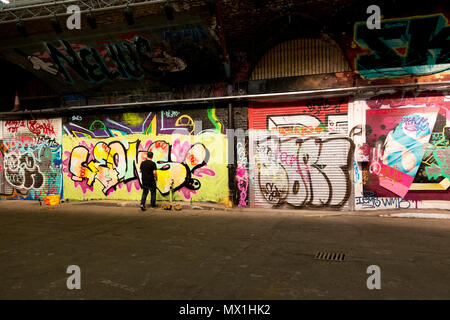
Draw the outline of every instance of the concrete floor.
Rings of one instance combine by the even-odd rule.
[[[332,212],[290,211],[257,211],[183,210],[176,213],[159,209],[143,213],[136,207],[115,207],[66,204],[56,207],[42,207],[36,202],[14,201],[0,201],[0,299],[450,299],[450,220],[386,218],[374,216],[343,215],[337,216]],[[368,265],[378,265],[381,269],[381,290],[368,290],[365,283],[369,276],[366,272]],[[81,290],[68,290],[66,285],[68,265],[78,265],[81,269]],[[314,260],[316,251],[332,251],[346,253],[345,262],[335,262]]]

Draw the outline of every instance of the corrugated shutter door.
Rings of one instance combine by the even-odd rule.
[[[62,165],[61,161],[62,153],[61,137],[62,127],[61,117],[57,119],[22,120],[14,121],[4,121],[2,125],[3,129],[4,156],[3,165],[4,180],[2,181],[3,189],[2,193],[4,197],[16,196],[26,199],[41,199],[45,196],[51,194],[61,194],[62,190]]]
[[[250,193],[251,205],[255,207],[263,207],[268,208],[280,206],[291,208],[305,208],[324,207],[348,209],[348,201],[351,191],[350,173],[353,153],[353,143],[347,136],[347,104],[342,104],[339,113],[322,114],[319,118],[308,114],[304,114],[305,110],[300,107],[285,107],[281,105],[277,108],[251,107],[249,112],[252,120],[249,143],[250,161],[254,168]],[[336,127],[336,121],[341,124]]]

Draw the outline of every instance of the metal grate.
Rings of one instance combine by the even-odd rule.
[[[318,251],[315,256],[314,259],[319,260],[334,261],[343,262],[345,258],[345,254],[344,253],[328,252],[324,252]]]
[[[351,71],[350,66],[340,48],[332,42],[316,38],[300,38],[281,43],[270,50],[265,54],[257,64],[251,76],[251,80],[257,80],[278,78],[328,73],[345,72]]]

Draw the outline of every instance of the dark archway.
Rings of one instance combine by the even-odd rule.
[[[3,77],[2,82],[2,87],[0,91],[0,111],[3,112],[11,111],[14,106],[15,93],[18,92],[21,108],[22,110],[27,109],[29,110],[36,109],[58,107],[60,106],[60,96],[41,80],[31,73],[17,65],[14,64],[3,59],[0,59],[0,69],[2,72]]]

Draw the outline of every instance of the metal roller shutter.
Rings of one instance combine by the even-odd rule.
[[[62,182],[61,159],[62,153],[61,138],[62,124],[61,119],[41,119],[37,120],[28,120],[6,121],[2,122],[3,132],[2,180],[0,180],[2,187],[2,197],[11,198],[36,199],[41,199],[45,196],[51,194],[61,194],[62,190]]]
[[[352,186],[350,176],[354,146],[347,134],[347,104],[336,114],[337,109],[331,110],[334,114],[321,114],[320,119],[307,113],[302,106],[295,107],[291,106],[284,108],[281,104],[278,108],[250,107],[251,117],[249,147],[250,161],[254,168],[250,193],[251,205],[255,207],[263,207],[268,208],[280,206],[294,208],[315,208],[313,207],[347,209]]]

